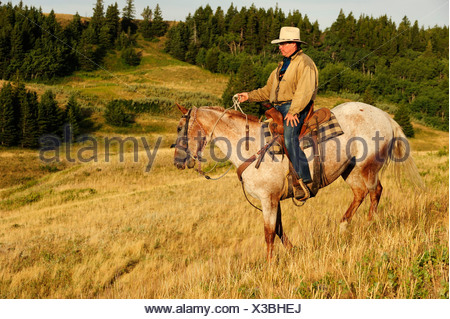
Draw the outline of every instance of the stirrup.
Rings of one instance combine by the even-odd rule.
[[[299,184],[294,186],[293,188],[294,196],[293,196],[296,200],[301,201],[306,201],[309,197],[310,199],[311,195],[310,191],[306,185],[300,177],[298,180],[298,182]]]

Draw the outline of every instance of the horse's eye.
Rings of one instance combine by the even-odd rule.
[[[179,133],[180,132],[182,128],[181,127],[177,127],[177,132]]]

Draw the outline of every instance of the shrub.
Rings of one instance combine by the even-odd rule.
[[[126,48],[122,50],[121,54],[121,58],[124,63],[130,66],[136,66],[140,64],[142,55],[142,52],[136,52],[135,49],[131,48]]]
[[[394,119],[401,127],[407,138],[408,137],[414,137],[414,130],[411,123],[409,114],[409,110],[405,104],[401,104],[399,108],[397,110],[395,114]]]
[[[107,104],[106,109],[104,116],[107,123],[116,126],[124,127],[129,125],[134,122],[133,115],[126,110],[129,108],[128,104],[132,101],[120,100],[112,100]]]

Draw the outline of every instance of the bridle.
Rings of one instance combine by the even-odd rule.
[[[207,143],[205,135],[206,134],[203,128],[196,119],[197,112],[197,108],[194,107],[190,109],[189,108],[188,112],[180,117],[185,119],[185,123],[182,132],[182,136],[179,136],[175,145],[175,148],[183,155],[177,155],[175,158],[175,164],[179,164],[182,165],[186,162],[188,162],[188,167],[191,168],[189,164],[190,159],[199,161],[199,164],[202,160],[202,153]],[[203,132],[203,136],[199,135],[198,140],[199,138],[197,149],[194,155],[189,149],[189,134],[192,128],[196,123],[200,128],[199,132]],[[192,117],[193,121],[191,127],[189,124]]]

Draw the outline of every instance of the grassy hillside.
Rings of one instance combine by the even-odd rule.
[[[140,115],[133,127],[119,130],[104,124],[100,113],[106,100],[117,98],[168,98],[182,102],[192,100],[193,94],[200,99],[219,99],[228,79],[172,59],[160,51],[161,42],[143,44],[144,64],[137,68],[125,68],[111,55],[109,62],[113,72],[78,73],[53,85],[31,84],[27,86],[42,93],[49,88],[56,90],[59,103],[64,103],[71,93],[77,93],[83,105],[96,109],[93,117],[100,129],[93,134],[99,142],[98,162],[84,163],[63,161],[51,164],[40,162],[37,151],[0,148],[0,297],[5,298],[448,298],[448,224],[448,134],[415,124],[417,138],[411,139],[413,154],[428,191],[420,193],[405,181],[400,189],[389,170],[382,179],[384,190],[378,214],[373,222],[367,222],[368,201],[363,204],[353,220],[348,235],[338,235],[339,221],[352,199],[352,192],[341,180],[322,190],[302,208],[296,208],[289,200],[282,204],[285,229],[298,249],[296,254],[288,255],[277,238],[274,265],[266,264],[262,216],[245,201],[234,171],[219,181],[208,181],[191,171],[177,171],[173,165],[173,150],[167,147],[175,140],[178,115],[172,114],[158,116]],[[151,171],[146,173],[147,157],[141,142],[137,153],[139,161],[134,161],[132,143],[125,146],[125,162],[120,162],[118,145],[113,145],[109,162],[105,161],[103,137],[146,137],[152,150],[161,135],[162,143]],[[318,96],[318,107],[330,107],[347,100],[334,96]],[[87,143],[77,143],[69,151],[72,157],[82,149],[85,159],[91,155]]]
[[[36,84],[28,83],[27,87],[41,94],[48,89],[52,89],[56,93],[58,101],[62,104],[66,102],[71,94],[76,94],[84,105],[100,110],[111,99],[133,99],[137,100],[154,99],[168,99],[174,102],[191,104],[196,101],[213,102],[217,104],[228,81],[228,76],[216,74],[177,60],[162,52],[164,38],[156,42],[139,41],[143,57],[141,65],[137,67],[130,67],[123,64],[118,54],[110,53],[107,57],[104,64],[95,72],[77,72],[73,75],[59,80],[54,84]]]

